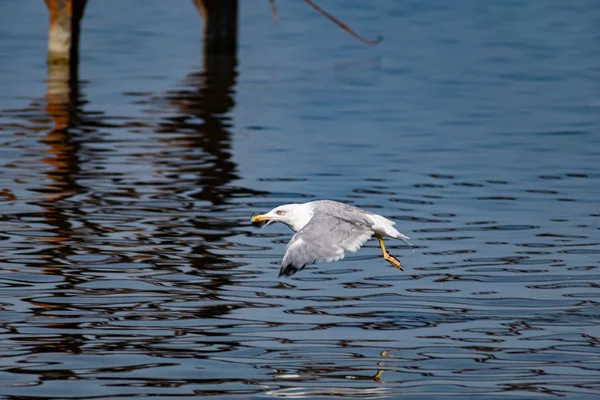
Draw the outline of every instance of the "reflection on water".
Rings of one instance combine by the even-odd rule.
[[[583,89],[599,75],[585,60],[598,54],[580,23],[590,12],[550,7],[527,21],[528,8],[517,10],[508,3],[497,7],[514,16],[513,23],[536,38],[548,29],[567,41],[538,44],[541,62],[555,78],[550,85],[519,75],[501,79],[514,102],[483,113],[462,90],[466,86],[476,99],[502,97],[485,86],[510,65],[535,71],[538,61],[525,46],[495,41],[469,43],[477,55],[501,48],[509,64],[494,57],[479,60],[481,85],[473,85],[467,65],[447,65],[448,81],[439,83],[414,72],[433,67],[425,50],[458,45],[446,37],[470,38],[469,24],[457,29],[443,6],[383,3],[371,28],[385,31],[384,21],[402,14],[409,26],[435,24],[430,36],[415,35],[409,58],[382,49],[382,63],[347,63],[348,58],[373,59],[359,48],[334,52],[348,39],[341,35],[332,43],[299,37],[253,25],[253,9],[240,22],[257,43],[241,43],[240,63],[236,54],[200,55],[199,44],[187,60],[192,72],[169,72],[172,82],[162,91],[151,90],[155,77],[145,74],[131,91],[131,75],[108,78],[100,72],[37,68],[36,80],[49,79],[25,97],[14,95],[0,113],[0,350],[0,397],[13,399],[173,397],[394,398],[430,398],[450,395],[492,398],[588,397],[600,392],[597,376],[600,370],[598,196],[599,192],[597,107]],[[325,197],[358,205],[394,219],[414,241],[415,250],[389,243],[406,267],[402,273],[382,261],[376,241],[339,263],[311,265],[292,279],[277,280],[280,260],[291,232],[283,226],[262,230],[249,226],[249,215],[282,203]],[[266,68],[257,30],[262,29],[282,55]],[[361,2],[352,2],[338,15],[349,21],[365,11]],[[149,2],[150,12],[167,12],[159,2]],[[415,98],[413,103],[392,95],[399,90]],[[84,22],[94,24],[93,2]],[[0,80],[9,84],[10,77],[0,69]],[[140,72],[133,56],[128,68]],[[449,105],[435,109],[440,98]],[[561,14],[570,24],[556,23]]]

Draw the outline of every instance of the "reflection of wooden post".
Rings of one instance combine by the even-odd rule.
[[[48,41],[48,62],[51,64],[69,64],[69,60],[77,58],[78,47],[79,43],[80,23],[87,0],[44,0],[49,10],[50,15],[50,19]]]
[[[48,174],[49,179],[47,195],[44,199],[45,202],[53,202],[73,195],[79,187],[73,177],[79,169],[78,152],[78,146],[74,141],[69,131],[71,127],[76,127],[78,122],[77,109],[79,98],[77,59],[70,59],[69,64],[48,64],[48,73],[46,103],[46,112],[54,122],[54,128],[49,130],[42,141],[48,146],[47,155],[43,161],[52,167]],[[59,213],[58,209],[53,206],[46,206],[47,213]],[[56,218],[56,225],[60,227],[61,218]],[[52,241],[60,241],[55,236]],[[69,220],[65,216],[64,221]]]
[[[75,104],[75,100],[77,80],[77,68],[70,69],[69,66],[60,64],[50,64],[48,68],[47,93],[46,98],[47,103],[46,112],[53,118],[55,125],[54,129],[48,133],[50,134],[67,130],[72,124],[74,116]]]
[[[204,20],[204,38],[205,52],[210,53],[226,53],[236,49],[237,43],[237,24],[238,4],[238,0],[193,0]]]

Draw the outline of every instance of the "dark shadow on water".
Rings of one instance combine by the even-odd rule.
[[[240,178],[237,172],[237,164],[233,161],[231,152],[233,123],[230,114],[235,105],[235,87],[237,79],[237,54],[224,52],[218,53],[205,52],[202,70],[188,74],[178,89],[168,91],[164,98],[175,115],[168,115],[162,118],[158,128],[161,138],[172,153],[181,152],[181,164],[171,166],[181,175],[192,172],[197,178],[186,190],[191,198],[211,204],[210,208],[218,212],[231,208],[231,199],[258,196],[266,193],[234,185],[234,181]],[[192,265],[199,270],[232,268],[232,262],[215,255],[210,249],[213,244],[223,242],[226,236],[209,234],[205,236],[203,242],[192,249],[192,254],[200,256],[192,260]],[[196,218],[192,222],[197,232],[208,232],[216,229],[224,231],[233,230],[239,227],[239,223],[230,219]],[[215,277],[222,284],[231,284],[226,275]]]
[[[167,92],[165,99],[178,110],[178,115],[165,118],[159,125],[160,132],[166,134],[165,138],[168,142],[168,133],[175,133],[184,136],[176,141],[169,141],[170,146],[180,146],[201,149],[203,153],[202,161],[208,159],[209,164],[194,171],[199,175],[196,182],[197,192],[192,196],[197,199],[209,201],[215,205],[222,205],[234,194],[251,194],[252,191],[227,186],[239,177],[236,173],[236,165],[231,159],[231,135],[232,121],[228,115],[235,105],[234,92],[237,75],[237,54],[205,54],[204,67],[202,71],[189,74],[184,81],[180,89]]]
[[[169,106],[161,113],[159,125],[151,128],[159,144],[148,151],[152,169],[169,169],[168,180],[149,185],[141,180],[123,180],[124,172],[113,172],[120,159],[110,156],[120,151],[134,153],[114,138],[114,131],[128,133],[129,127],[148,126],[147,121],[138,121],[130,117],[113,117],[100,111],[87,111],[94,107],[86,97],[84,83],[79,79],[77,66],[51,65],[48,71],[47,91],[44,101],[34,101],[27,110],[7,110],[0,113],[23,120],[20,127],[32,127],[30,132],[46,154],[36,168],[46,176],[27,188],[42,195],[26,202],[40,211],[18,213],[13,219],[27,225],[30,220],[43,220],[41,234],[29,233],[29,246],[26,250],[38,248],[32,262],[20,260],[10,261],[55,278],[58,283],[53,290],[27,297],[32,315],[48,333],[36,336],[23,336],[14,327],[15,340],[34,353],[60,353],[79,354],[99,337],[89,334],[89,323],[85,322],[85,315],[103,315],[109,320],[131,323],[146,319],[173,318],[172,311],[160,305],[171,298],[171,291],[188,287],[186,279],[198,279],[189,285],[195,288],[188,301],[213,300],[186,311],[189,318],[219,318],[240,307],[214,301],[223,286],[232,284],[232,269],[239,265],[214,250],[229,246],[228,237],[238,233],[239,221],[226,217],[223,211],[236,207],[233,199],[266,194],[235,185],[237,166],[231,155],[232,125],[230,114],[233,108],[237,73],[237,54],[205,55],[203,70],[187,75],[179,89],[168,91],[164,97]],[[121,265],[135,265],[138,269],[151,268],[156,275],[167,272],[176,275],[187,269],[189,275],[158,290],[140,291],[138,301],[131,302],[126,297],[132,292],[128,287],[94,288],[95,284],[112,279],[104,270],[116,270],[115,279],[122,279]],[[107,350],[123,351],[137,346],[150,349],[162,341],[153,339],[146,342],[140,339],[140,344],[108,341],[100,345]],[[47,371],[26,371],[43,381]],[[65,377],[78,375],[73,371],[65,368],[61,373]],[[106,296],[123,299],[118,308]],[[167,206],[153,206],[154,202],[168,202]],[[43,136],[34,136],[42,129],[47,130]],[[18,256],[21,251],[17,247],[11,256]],[[161,212],[172,217],[161,219]],[[236,346],[238,342],[228,341],[229,346]],[[133,232],[124,238],[123,231]],[[180,177],[194,176],[191,181]],[[163,283],[158,278],[155,287]],[[153,194],[144,195],[150,189]]]

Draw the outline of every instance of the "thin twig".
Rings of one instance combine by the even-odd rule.
[[[275,4],[275,0],[270,0],[272,12],[273,20],[276,25],[279,21],[279,20],[276,3]]]
[[[353,36],[362,42],[368,45],[374,45],[378,43],[382,40],[381,36],[374,40],[368,40],[361,36],[349,27],[340,21],[332,15],[320,7],[311,0],[303,0],[308,4],[336,24],[345,31]],[[274,0],[271,0],[272,7],[274,4]]]

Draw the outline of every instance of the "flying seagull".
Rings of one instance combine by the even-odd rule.
[[[274,222],[281,222],[288,226],[296,233],[287,245],[279,276],[291,276],[308,265],[320,261],[337,261],[343,259],[345,250],[355,252],[368,240],[375,235],[381,247],[384,259],[397,268],[402,270],[402,266],[399,260],[387,252],[383,240],[384,236],[402,240],[412,246],[406,239],[410,239],[399,232],[393,227],[395,223],[379,215],[339,202],[328,200],[319,200],[301,204],[289,204],[278,206],[267,213],[253,216],[251,220],[254,223],[262,223],[266,226]]]

